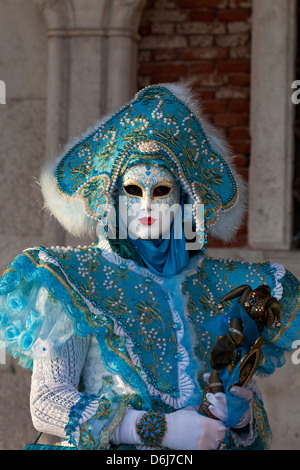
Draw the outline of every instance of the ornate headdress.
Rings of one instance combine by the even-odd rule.
[[[244,210],[244,184],[236,172],[232,163],[232,158],[225,142],[205,119],[188,86],[183,84],[161,84],[147,87],[139,92],[132,101],[113,115],[100,121],[84,135],[68,146],[59,158],[45,166],[42,172],[40,181],[45,201],[45,205],[67,231],[78,236],[93,232],[99,223],[105,226],[109,208],[114,205],[113,195],[120,175],[132,162],[159,162],[165,164],[181,182],[181,186],[193,207],[193,213],[197,234],[203,234],[203,215],[201,204],[205,205],[205,224],[208,230],[214,237],[227,241],[234,235],[241,223]]]

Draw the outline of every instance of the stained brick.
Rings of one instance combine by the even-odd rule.
[[[227,86],[229,87],[224,87],[217,90],[216,93],[216,98],[222,100],[222,99],[231,100],[248,100],[249,98],[249,88],[247,87],[239,87]]]
[[[248,155],[250,154],[250,148],[251,146],[250,141],[234,141],[229,139],[229,143],[232,149],[233,153]]]
[[[139,33],[142,37],[144,36],[148,36],[150,34],[151,30],[151,28],[149,24],[141,24],[139,29]]]
[[[229,129],[228,137],[233,140],[250,140],[250,136],[249,129],[244,127],[243,128],[239,128],[231,127],[233,128]]]
[[[226,34],[226,25],[222,23],[216,22],[198,22],[186,22],[177,24],[177,32],[180,34],[185,34],[189,35],[194,34]]]
[[[234,86],[241,86],[241,87],[250,85],[250,74],[239,74],[237,75],[233,75],[231,79],[231,84]]]
[[[232,113],[226,112],[228,113],[217,114],[214,119],[215,124],[218,126],[226,127],[239,126],[248,126],[249,124],[249,116],[247,115],[236,113]]]
[[[146,87],[152,84],[152,77],[148,76],[141,76],[141,74],[138,78],[138,85],[139,89]]]
[[[250,61],[226,61],[224,62],[220,62],[217,64],[217,68],[218,72],[223,73],[249,73],[250,71]]]
[[[201,89],[199,88],[195,90],[196,92],[196,96],[202,101],[209,100],[213,100],[215,95],[215,91],[212,89]]]
[[[225,113],[227,109],[227,103],[223,101],[224,102],[214,100],[212,101],[204,101],[203,104],[203,108],[205,113],[212,114]]]
[[[197,79],[197,83],[196,81],[197,86],[204,87],[210,87],[219,89],[219,88],[228,84],[229,79],[227,75],[222,74],[218,74],[214,73],[207,74],[203,74],[196,77]]]
[[[241,46],[237,47],[234,47],[230,48],[230,50],[229,54],[231,59],[250,59],[251,55],[251,48],[248,46]]]
[[[210,48],[206,47],[207,48],[187,48],[179,50],[179,59],[184,61],[203,60],[223,60],[228,57],[228,53],[227,49],[214,47]]]
[[[249,34],[228,34],[224,35],[216,36],[215,41],[216,39],[216,44],[217,46],[226,47],[235,47],[249,45],[250,41],[250,39]]]
[[[243,22],[247,20],[251,17],[251,11],[249,10],[223,10],[225,11],[220,11],[218,14],[218,19],[219,21],[230,22]]]
[[[209,74],[214,72],[214,64],[210,62],[198,62],[200,63],[192,64],[189,66],[189,70],[191,74]]]
[[[182,8],[206,8],[219,9],[223,9],[227,8],[228,4],[228,0],[179,0],[179,6]]]
[[[176,50],[172,49],[156,49],[158,50],[153,50],[152,54],[152,58],[154,61],[165,62],[176,61],[177,55]]]
[[[163,35],[157,35],[153,36],[152,35],[142,38],[140,45],[139,44],[140,49],[156,49],[163,48],[161,49],[172,48],[170,49],[176,48],[187,47],[188,42],[186,36],[179,36],[175,35],[171,36]]]
[[[234,164],[239,168],[248,168],[249,164],[249,160],[246,156],[240,155],[238,155],[234,157]]]
[[[216,15],[217,15],[215,10],[208,10],[202,9],[200,10],[192,10],[190,14],[190,20],[193,21],[213,21],[216,19]]]
[[[142,51],[140,51],[138,57],[139,63],[148,62],[152,61],[151,60],[151,52],[146,50]]]
[[[234,9],[237,8],[244,8],[248,9],[252,8],[253,0],[229,0],[229,7]]]
[[[231,22],[227,24],[228,32],[231,34],[239,34],[252,31],[251,30],[251,24],[250,22],[246,22],[241,21],[237,22]]]
[[[156,34],[173,35],[175,31],[175,24],[173,23],[153,23],[151,26],[151,32],[152,34]]]
[[[161,64],[158,63],[154,64],[145,64],[140,67],[140,74],[150,76],[155,74],[156,75],[161,74],[173,76],[178,76],[185,75],[188,71],[188,65],[181,63],[163,63]]]
[[[174,10],[164,10],[146,9],[143,16],[143,21],[144,23],[151,22],[151,23],[158,22],[184,22],[189,21],[190,16],[189,12],[178,9]]]
[[[214,36],[212,35],[192,35],[190,36],[189,37],[189,45],[192,47],[209,47],[213,46],[214,40]]]
[[[229,111],[236,112],[245,113],[249,113],[250,109],[250,105],[249,100],[236,100],[238,101],[233,101],[229,102]]]
[[[155,0],[154,4],[154,8],[159,9],[163,9],[161,10],[168,9],[175,9],[177,6],[177,1],[175,0]]]

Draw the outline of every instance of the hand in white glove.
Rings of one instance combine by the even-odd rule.
[[[163,440],[162,445],[175,450],[212,450],[217,449],[225,437],[225,433],[226,429],[222,423],[218,420],[212,419],[202,415],[193,409],[187,408],[166,415],[167,426],[168,430]]]
[[[111,442],[116,445],[121,444],[130,444],[134,445],[141,444],[141,441],[137,433],[136,426],[137,423],[145,413],[144,411],[140,411],[129,409],[126,413],[122,420],[120,424],[115,430],[111,439]]]
[[[221,392],[215,393],[217,394],[209,393],[207,395],[207,399],[211,404],[209,407],[210,412],[218,419],[223,422],[226,422],[228,417],[228,412],[227,399],[225,394]],[[233,429],[240,429],[246,426],[250,421],[252,414],[252,406],[253,394],[251,390],[245,387],[234,386],[230,389],[230,393],[234,396],[237,396],[241,398],[245,398],[249,404],[249,408],[244,414],[239,422]]]
[[[218,420],[212,419],[201,415],[191,407],[167,414],[166,415],[167,431],[162,442],[162,446],[177,450],[208,450],[217,449],[220,444],[225,437],[225,433],[226,429],[222,423]],[[128,410],[125,416],[113,435],[111,440],[113,444],[117,444],[121,443],[128,444],[139,445],[143,444],[137,433],[136,428],[137,423],[145,412],[133,410]]]

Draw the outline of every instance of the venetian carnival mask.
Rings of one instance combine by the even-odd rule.
[[[180,209],[180,186],[170,171],[166,167],[142,164],[133,166],[124,173],[119,194],[119,215],[124,225],[131,237],[143,239],[157,239],[161,237],[168,236],[170,229],[175,217]]]
[[[141,237],[158,237],[169,230],[173,219],[165,216],[171,213],[170,207],[179,201],[179,185],[190,208],[191,227],[195,227],[197,237],[196,250],[204,249],[207,233],[226,242],[234,236],[242,222],[245,205],[245,186],[235,169],[233,159],[224,140],[204,117],[189,87],[184,84],[163,84],[150,86],[138,92],[135,97],[112,116],[99,121],[81,137],[67,145],[62,154],[45,165],[42,171],[40,182],[46,206],[68,232],[76,236],[94,235],[97,227],[99,238],[110,238],[111,215],[115,207],[115,197],[121,177],[124,202],[120,207],[126,225],[132,234]],[[136,164],[143,165],[143,172],[134,170]],[[162,217],[156,217],[155,212],[159,207]],[[141,223],[145,217],[149,225]],[[151,210],[147,209],[151,199]],[[184,227],[186,218],[184,207]],[[135,183],[129,185],[131,179]],[[180,212],[175,220],[179,219]]]

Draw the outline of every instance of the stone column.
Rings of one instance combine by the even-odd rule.
[[[107,31],[108,37],[108,76],[109,80],[107,84],[107,109],[109,112],[117,109],[131,99],[137,88],[137,62],[138,42],[140,38],[137,33],[140,21],[141,14],[146,3],[146,0],[113,0],[111,8],[111,20],[109,30]]]
[[[287,250],[291,248],[292,234],[292,194],[294,142],[293,128],[294,124],[291,86],[295,78],[296,24],[296,0],[253,0],[252,84],[251,93],[251,136],[252,146],[250,170],[249,233],[249,246],[254,249],[266,249]]]

